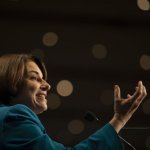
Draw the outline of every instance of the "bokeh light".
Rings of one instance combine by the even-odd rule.
[[[137,5],[139,8],[140,9],[144,11],[148,11],[150,8],[150,4],[148,0],[137,0]]]
[[[105,46],[101,44],[95,44],[92,48],[92,53],[95,58],[100,59],[105,58],[107,55],[107,50]]]
[[[67,96],[71,95],[71,94],[73,91],[73,87],[72,83],[68,80],[61,80],[57,85],[57,90],[58,94],[60,94],[62,96]]]
[[[68,125],[68,131],[69,129],[70,133],[75,134],[80,134],[84,129],[84,123],[80,120],[72,120]]]
[[[150,56],[146,55],[143,54],[140,58],[140,64],[141,68],[145,70],[149,70],[150,68]]]
[[[58,108],[58,106],[59,108],[61,104],[61,100],[58,95],[53,93],[54,94],[49,94],[48,97],[48,108],[53,110]]]
[[[58,35],[56,33],[52,32],[49,32],[45,33],[42,40],[44,45],[50,47],[55,45],[58,41]]]

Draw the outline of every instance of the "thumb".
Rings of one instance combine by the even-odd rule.
[[[120,87],[117,85],[115,85],[114,88],[114,99],[117,100],[121,98],[121,96]]]

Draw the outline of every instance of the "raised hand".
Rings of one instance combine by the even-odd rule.
[[[111,125],[115,128],[118,133],[123,126],[124,126],[134,113],[137,109],[147,94],[146,89],[142,82],[143,81],[139,81],[135,91],[133,94],[133,95],[128,94],[126,98],[122,98],[120,89],[118,85],[115,85],[114,90],[114,114],[113,118],[110,122]]]

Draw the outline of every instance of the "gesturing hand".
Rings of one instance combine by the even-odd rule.
[[[133,114],[137,109],[145,97],[147,95],[145,86],[142,83],[142,81],[139,81],[135,91],[133,94],[133,95],[128,94],[126,98],[122,98],[120,89],[118,85],[115,85],[114,90],[114,102],[115,100],[114,109],[114,116],[112,120],[109,122],[113,125],[117,132],[121,131],[120,130],[127,122],[131,117]]]

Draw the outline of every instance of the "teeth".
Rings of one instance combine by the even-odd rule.
[[[37,96],[44,99],[45,97],[45,95],[40,94],[38,95]]]

